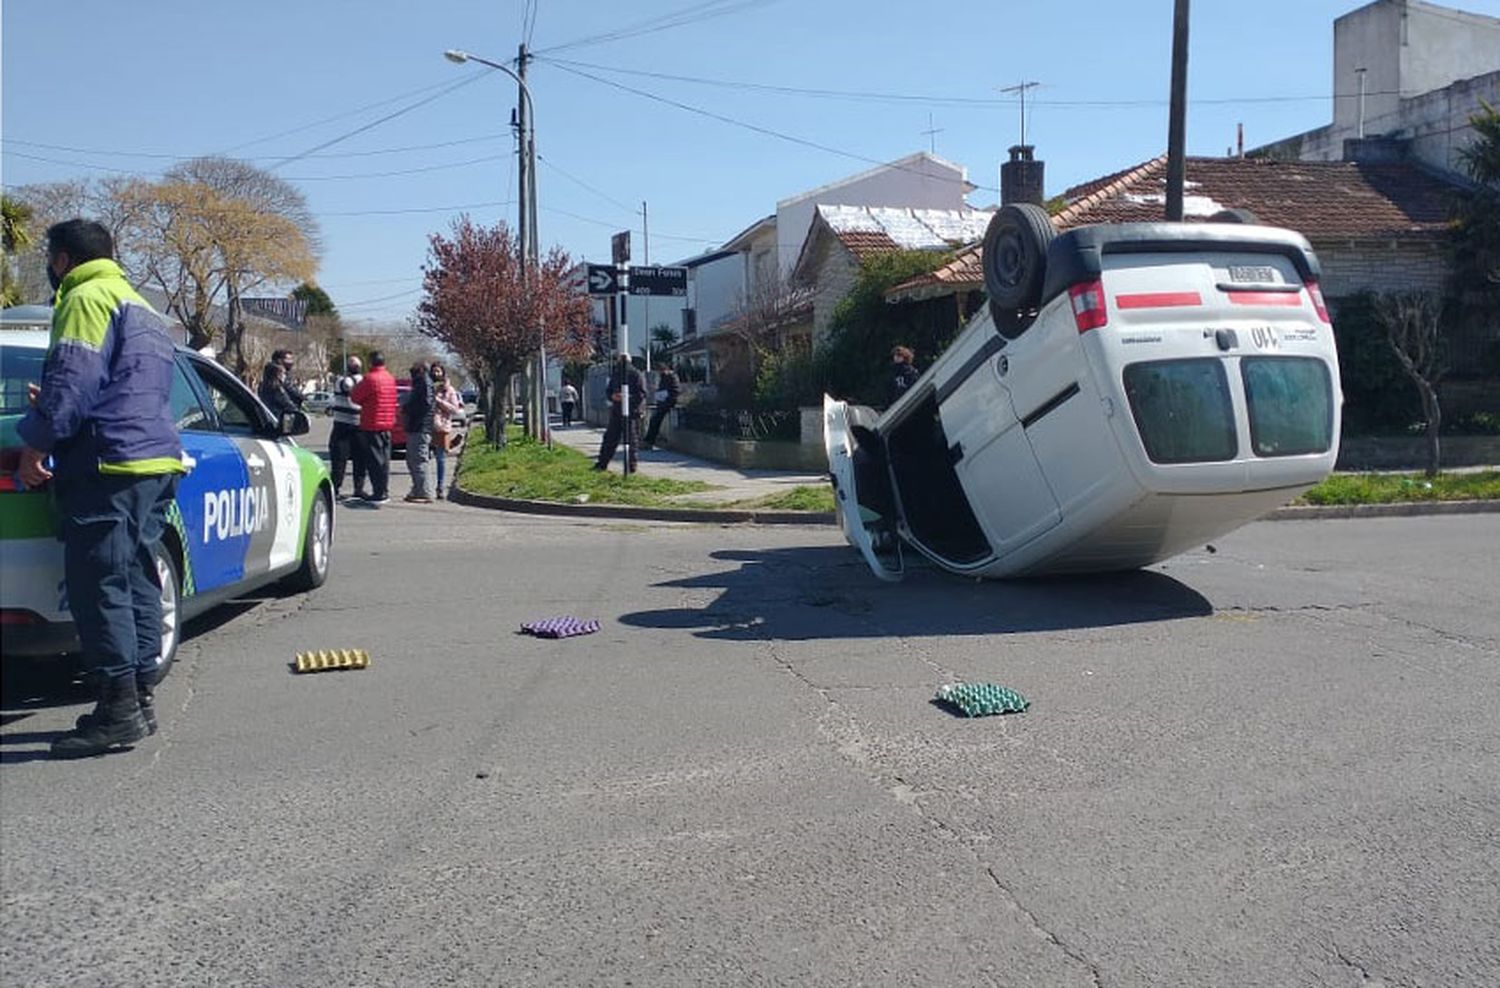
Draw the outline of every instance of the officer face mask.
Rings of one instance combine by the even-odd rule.
[[[58,274],[53,260],[50,257],[46,265],[48,281],[55,294],[60,288],[63,276]]]

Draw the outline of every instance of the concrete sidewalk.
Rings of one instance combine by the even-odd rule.
[[[639,455],[640,473],[645,477],[663,477],[669,480],[694,480],[713,485],[714,489],[682,496],[683,500],[701,504],[726,504],[788,492],[795,487],[820,487],[828,485],[828,474],[803,474],[765,469],[739,469],[658,447],[653,450],[642,450]],[[599,446],[604,440],[604,430],[587,424],[578,424],[567,428],[552,426],[552,442],[568,445],[591,459],[597,459]],[[608,468],[617,474],[625,467],[625,449],[620,447]]]
[[[699,481],[713,485],[715,489],[682,496],[682,500],[702,505],[745,501],[787,492],[798,486],[828,486],[827,474],[763,470],[744,470],[702,459],[683,453],[658,447],[654,450],[639,452],[638,460],[641,475],[684,481]],[[555,424],[552,429],[552,440],[579,450],[592,459],[597,458],[604,433],[603,429],[579,423],[567,429]],[[623,470],[625,450],[620,447],[609,469],[616,472]]]

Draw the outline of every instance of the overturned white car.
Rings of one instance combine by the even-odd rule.
[[[898,402],[883,413],[825,398],[825,440],[843,531],[880,578],[900,579],[904,544],[954,573],[982,577],[1122,570],[1151,564],[1241,526],[1326,478],[1336,461],[1342,402],[1332,327],[1319,288],[1319,263],[1305,239],[1289,230],[1235,223],[1099,225],[1055,235],[1044,210],[1013,204],[996,213],[982,250],[989,304]]]

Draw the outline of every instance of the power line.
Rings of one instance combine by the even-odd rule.
[[[303,158],[341,142],[414,110],[489,75],[495,70],[487,68],[484,72],[471,74],[455,83],[447,85],[435,93],[384,116],[315,146],[301,153],[284,158],[267,166],[270,171]]]
[[[336,180],[347,180],[402,176],[470,166],[476,164],[491,162],[511,157],[509,153],[496,155],[491,155],[459,162],[431,165],[408,169],[389,171],[325,176],[284,176],[286,181],[309,182]]]
[[[719,17],[775,0],[706,0],[672,12],[655,16],[633,24],[587,36],[542,49],[537,53],[558,51],[629,38],[691,24]]]
[[[155,159],[178,161],[195,159],[202,156],[195,154],[178,154],[163,152],[129,151],[56,145],[7,137],[0,141],[0,145],[10,144],[63,152],[106,156]],[[496,133],[430,144],[405,146],[358,151],[307,155],[306,158],[333,159],[368,157],[416,151],[427,151],[511,137],[509,133]],[[271,156],[241,159],[252,163],[273,160]]]
[[[813,141],[744,121],[629,86],[567,66],[555,63],[563,70],[653,101],[791,143],[874,165],[888,165],[899,170],[925,176],[926,173],[865,155]],[[977,190],[1000,192],[996,188],[972,183]]]
[[[448,86],[447,81],[426,86],[372,103],[353,110],[343,112],[303,125],[260,138],[253,139],[225,149],[224,154],[294,134],[338,120],[353,116],[415,96]]]
[[[988,97],[972,97],[798,87],[743,80],[727,80],[625,68],[554,57],[538,58],[561,68],[586,69],[604,72],[715,87],[804,97],[885,102],[985,107],[1014,107],[1019,100]],[[1313,95],[1241,96],[1193,98],[1194,105],[1214,105],[1307,102],[1329,99],[1357,99],[1359,94],[1355,92]],[[1109,99],[1036,99],[1027,100],[1034,106],[1073,108],[1111,108],[1156,107],[1168,104],[1169,100],[1154,98]],[[1364,96],[1402,95],[1401,91],[1367,91]]]
[[[634,213],[635,209],[563,169],[538,152],[538,159],[561,175],[583,188],[629,213]]]
[[[461,212],[469,210],[509,206],[515,204],[514,199],[447,206],[403,208],[355,211],[319,211],[314,214],[320,217],[342,217],[410,214],[445,212]]]

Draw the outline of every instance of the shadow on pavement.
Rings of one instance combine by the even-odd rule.
[[[812,640],[896,636],[913,637],[1069,630],[1208,616],[1214,608],[1199,592],[1162,573],[1146,570],[1083,577],[1006,581],[967,581],[931,568],[913,569],[911,553],[904,583],[881,584],[849,547],[833,546],[755,551],[713,552],[712,559],[741,562],[740,568],[664,582],[658,586],[722,590],[717,600],[703,608],[675,608],[623,614],[618,620],[628,626],[695,631],[699,637],[723,640]]]

